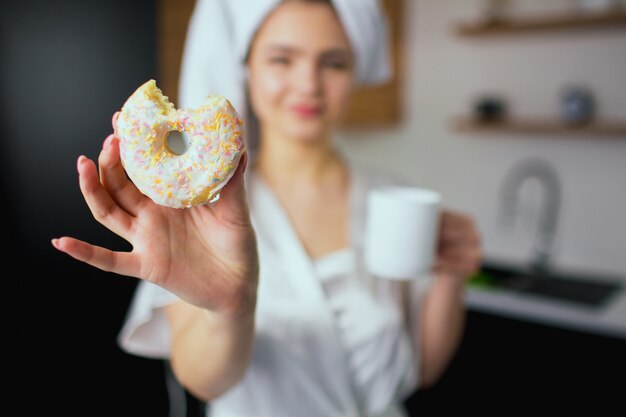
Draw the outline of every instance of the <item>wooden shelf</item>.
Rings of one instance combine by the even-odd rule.
[[[496,22],[482,21],[461,23],[457,25],[456,31],[459,36],[472,37],[519,33],[524,32],[563,29],[605,28],[609,27],[626,29],[626,10],[616,10],[604,13],[594,13],[572,12],[555,15],[532,17],[520,17],[516,18],[512,17],[508,20],[494,21]]]
[[[514,120],[498,122],[483,122],[468,118],[460,118],[454,121],[453,126],[455,131],[467,133],[500,133],[515,134],[538,135],[546,134],[553,135],[574,135],[609,136],[617,138],[626,139],[626,121],[602,121],[581,125],[569,125],[563,122],[546,120]]]

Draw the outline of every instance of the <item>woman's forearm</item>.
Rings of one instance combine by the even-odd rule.
[[[432,386],[443,374],[457,350],[461,340],[465,324],[466,313],[463,299],[465,283],[463,279],[445,273],[441,273],[436,276],[429,293],[424,300],[422,317],[420,325],[421,379],[421,386],[426,387]]]
[[[172,325],[172,347],[171,360],[174,373],[184,387],[197,397],[205,401],[218,397],[238,382],[243,376],[249,364],[253,346],[255,318],[254,305],[236,316],[228,317],[219,315],[209,311],[181,303],[168,307],[168,316]]]

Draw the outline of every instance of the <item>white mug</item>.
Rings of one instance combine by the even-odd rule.
[[[368,195],[365,231],[364,258],[366,268],[372,275],[383,278],[405,280],[419,278],[429,274],[434,258],[439,219],[441,195],[436,191],[410,186],[383,186],[371,190]]]

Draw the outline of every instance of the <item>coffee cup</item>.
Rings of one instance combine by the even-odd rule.
[[[372,189],[367,196],[367,203],[364,248],[364,260],[367,270],[373,275],[381,278],[401,280],[417,279],[428,275],[433,264],[439,220],[441,196],[437,191],[411,186],[394,186],[383,186]]]

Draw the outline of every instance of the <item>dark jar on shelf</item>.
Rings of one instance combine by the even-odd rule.
[[[564,88],[561,94],[561,116],[566,123],[575,125],[588,123],[594,118],[595,106],[593,96],[591,92],[588,88],[579,86],[569,86]]]

